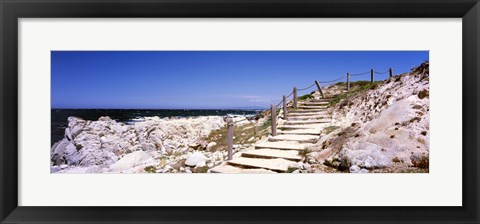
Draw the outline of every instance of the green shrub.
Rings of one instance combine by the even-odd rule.
[[[156,168],[153,166],[148,166],[143,169],[148,173],[156,173]]]
[[[298,100],[302,101],[314,98],[314,96],[310,94],[305,94],[305,95],[298,97]]]

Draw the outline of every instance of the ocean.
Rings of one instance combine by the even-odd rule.
[[[248,109],[250,110],[232,109],[51,109],[51,145],[53,146],[54,143],[63,139],[64,134],[64,130],[68,125],[68,117],[73,116],[88,120],[94,121],[103,116],[109,116],[110,118],[122,123],[131,124],[140,121],[145,117],[150,117],[157,116],[161,118],[170,117],[175,117],[179,118],[184,117],[211,116],[242,115],[254,115],[261,110]]]

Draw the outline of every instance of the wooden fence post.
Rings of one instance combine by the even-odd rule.
[[[274,105],[272,103],[271,108],[271,132],[272,136],[275,136],[276,134],[276,109]]]
[[[283,117],[286,121],[288,119],[287,108],[287,104],[286,97],[287,96],[283,95]]]
[[[374,69],[371,69],[371,83],[375,82],[374,81]]]
[[[315,79],[315,83],[320,93],[322,98],[325,98],[322,90],[318,81],[316,80]]]
[[[297,106],[297,89],[298,88],[294,87],[293,92],[293,108],[295,108],[296,110]]]
[[[350,88],[350,75],[351,74],[347,73],[347,92]]]
[[[234,129],[234,125],[233,118],[229,118],[231,117],[227,118],[227,144],[228,160],[232,160],[233,156],[233,143]]]
[[[393,77],[393,69],[391,68],[389,68],[389,74],[390,78]]]

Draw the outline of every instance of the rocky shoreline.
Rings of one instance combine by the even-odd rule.
[[[429,96],[429,63],[425,62],[410,72],[395,76],[383,81],[362,81],[352,82],[350,91],[345,91],[345,83],[338,83],[324,88],[325,95],[329,100],[325,116],[332,120],[323,124],[319,138],[304,150],[301,160],[292,164],[285,172],[298,173],[322,173],[339,172],[362,173],[388,172],[392,173],[415,172],[429,172],[430,103]],[[212,168],[225,164],[227,159],[225,118],[221,116],[200,116],[185,118],[169,118],[149,117],[133,124],[126,124],[101,116],[96,122],[74,117],[68,117],[68,125],[63,139],[51,147],[51,173],[202,173],[213,172]],[[270,133],[271,121],[269,114],[265,113],[251,121],[245,120],[245,116],[234,116],[235,124],[233,158],[239,158],[247,150],[254,150],[257,144],[275,140]],[[280,110],[277,122],[280,127],[287,121],[280,118],[283,112]],[[319,93],[315,91],[308,95],[319,97]]]
[[[173,173],[182,172],[186,173],[197,172],[206,172],[209,168],[221,164],[227,157],[227,151],[212,151],[211,149],[216,146],[217,142],[208,142],[207,137],[212,131],[222,129],[225,125],[224,117],[219,116],[201,116],[186,118],[169,118],[147,117],[142,121],[130,125],[115,121],[107,117],[101,117],[96,121],[85,120],[75,117],[68,117],[68,126],[65,130],[65,137],[51,147],[51,173],[143,173],[147,172],[164,173]],[[235,152],[250,145],[235,145]],[[242,120],[244,116],[238,116],[233,119]]]

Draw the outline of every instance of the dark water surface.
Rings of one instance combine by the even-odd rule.
[[[185,117],[208,116],[242,115],[255,115],[260,110],[243,110],[207,109],[202,110],[200,109],[51,109],[51,145],[63,138],[64,130],[68,125],[68,117],[73,116],[88,120],[94,121],[103,116],[108,116],[118,122],[130,124],[139,121],[143,118],[157,116],[161,118],[170,117]]]

